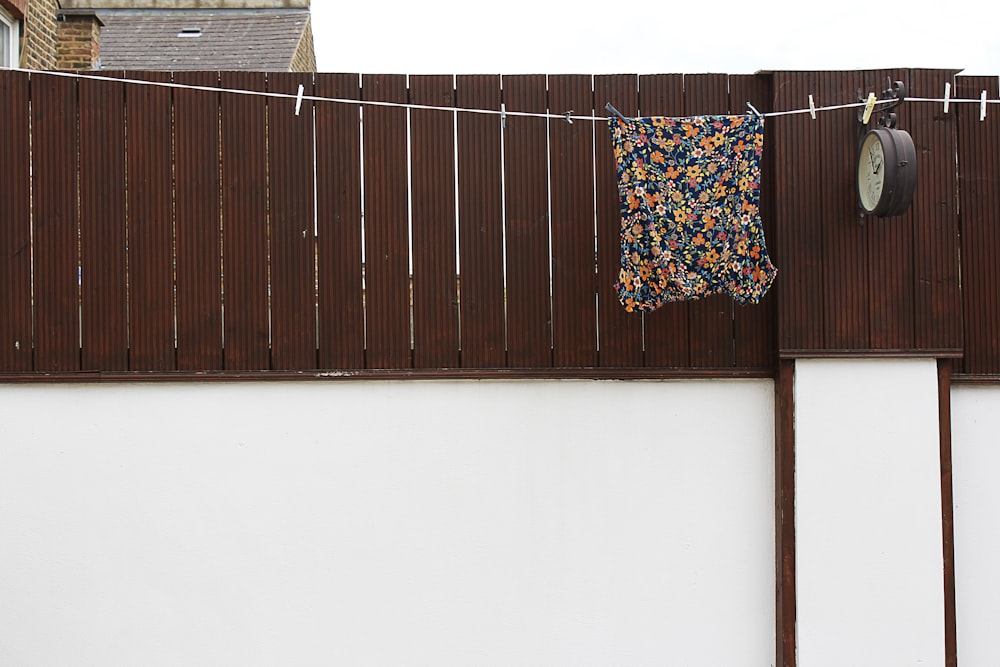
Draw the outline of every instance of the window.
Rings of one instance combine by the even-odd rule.
[[[7,68],[17,67],[19,63],[18,53],[19,31],[19,22],[12,17],[0,7],[0,67]]]

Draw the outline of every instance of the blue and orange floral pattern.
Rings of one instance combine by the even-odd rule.
[[[621,270],[615,286],[626,311],[652,311],[669,302],[698,299],[715,293],[725,293],[741,304],[757,304],[773,282],[777,270],[768,258],[759,210],[760,163],[763,149],[763,119],[754,115],[675,118],[656,117],[625,120],[613,117],[609,122],[617,168],[621,210]]]

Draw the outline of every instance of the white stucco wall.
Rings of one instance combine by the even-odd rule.
[[[795,390],[796,422],[796,535],[798,662],[799,667],[882,667],[886,665],[918,665],[939,666],[944,664],[944,616],[940,468],[936,364],[935,360],[801,360],[796,363]]]
[[[956,607],[958,657],[961,667],[994,667],[1000,664],[1000,645],[997,641],[997,629],[1000,622],[1000,485],[997,478],[1000,473],[1000,386],[956,386],[952,392],[952,477],[954,500]]]
[[[773,399],[770,381],[600,382],[402,382],[36,385],[0,385],[0,664],[15,666],[169,666],[272,665],[580,667],[689,665],[766,666],[774,660]]]

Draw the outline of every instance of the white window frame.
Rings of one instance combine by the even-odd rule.
[[[6,30],[9,37],[9,46],[4,53],[0,54],[0,67],[15,68],[19,67],[19,38],[20,22],[13,17],[4,9],[0,7],[0,29]]]

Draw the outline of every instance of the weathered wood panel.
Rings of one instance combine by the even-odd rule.
[[[5,137],[0,144],[0,201],[4,202],[5,214],[0,230],[0,314],[0,372],[27,372],[32,370],[32,360],[31,256],[31,226],[29,128],[28,77],[18,72],[0,70],[0,126],[4,127]]]
[[[455,115],[447,111],[414,109],[411,113],[412,262],[414,368],[455,368],[459,366],[459,332],[456,248]],[[410,101],[414,104],[446,107],[453,106],[455,97],[453,77],[448,75],[410,77]]]

